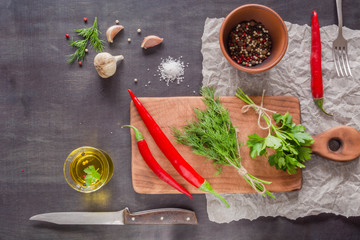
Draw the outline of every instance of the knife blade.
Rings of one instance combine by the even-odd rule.
[[[114,212],[57,212],[40,214],[32,216],[29,220],[43,221],[57,224],[76,225],[111,225],[144,224],[148,225],[189,224],[198,224],[195,212],[188,210],[177,208],[167,208],[148,210],[131,213],[128,208]]]

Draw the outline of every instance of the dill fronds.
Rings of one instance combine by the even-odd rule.
[[[243,168],[241,165],[241,158],[239,149],[242,145],[238,141],[236,128],[233,126],[227,110],[220,102],[219,98],[214,95],[214,89],[205,87],[200,91],[203,97],[203,101],[207,108],[204,110],[194,109],[195,115],[197,119],[189,122],[188,124],[180,129],[173,128],[173,134],[177,141],[180,143],[191,147],[194,153],[205,157],[212,160],[213,164],[217,166],[219,175],[221,172],[221,167],[225,165],[231,165],[238,169]],[[259,192],[263,192],[274,198],[273,194],[266,190],[263,184],[270,184],[270,182],[264,181],[257,178],[246,172],[243,176],[246,181],[251,185],[251,181],[254,181],[253,185]]]
[[[69,45],[77,48],[75,52],[73,54],[69,55],[69,58],[68,63],[72,63],[76,61],[83,60],[84,60],[85,56],[85,50],[88,44],[94,48],[96,52],[102,52],[104,47],[104,41],[99,39],[99,34],[101,34],[102,33],[98,30],[97,17],[95,17],[94,23],[92,27],[80,29],[74,29],[74,32],[85,39],[81,40],[73,41],[71,40]]]

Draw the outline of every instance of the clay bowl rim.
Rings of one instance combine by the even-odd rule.
[[[236,8],[229,13],[225,18],[221,26],[219,34],[219,44],[222,52],[225,57],[230,64],[239,70],[250,73],[257,73],[266,71],[278,64],[285,54],[287,50],[288,44],[288,31],[286,26],[283,20],[277,12],[270,8],[266,6],[259,4],[246,4]],[[224,42],[224,29],[227,24],[229,20],[236,12],[245,8],[250,8],[248,7],[255,8],[259,8],[269,12],[277,18],[281,24],[281,26],[285,33],[285,37],[283,46],[280,54],[277,58],[273,59],[271,63],[260,68],[261,64],[257,65],[260,66],[257,68],[245,67],[233,61],[229,55]]]

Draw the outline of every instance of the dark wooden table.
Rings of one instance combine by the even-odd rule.
[[[192,202],[182,195],[141,195],[134,192],[131,181],[130,148],[129,129],[121,129],[120,125],[129,123],[129,97],[126,89],[130,88],[139,96],[179,96],[198,95],[202,80],[201,38],[206,17],[223,17],[233,9],[248,1],[189,1],[137,1],[127,0],[93,1],[89,0],[77,1],[51,1],[1,0],[0,5],[1,54],[0,61],[0,157],[0,197],[0,239],[198,239],[360,239],[360,217],[348,218],[327,214],[303,218],[293,221],[280,217],[263,217],[253,221],[243,220],[226,224],[216,224],[208,220],[205,195],[195,195]],[[133,211],[166,207],[177,207],[195,210],[200,224],[196,226],[64,226],[28,221],[29,217],[38,213],[60,211],[116,211],[128,206]],[[91,25],[94,17],[98,17],[99,27],[104,36],[106,29],[118,19],[125,28],[112,45],[105,44],[105,50],[113,54],[124,54],[125,60],[119,65],[116,75],[108,80],[99,78],[92,64],[95,53],[91,48],[82,66],[66,64],[67,56],[73,52],[65,37],[66,32],[74,36],[72,29]],[[115,167],[113,179],[102,189],[92,194],[82,194],[71,189],[64,180],[62,169],[65,158],[74,148],[89,145],[103,149],[112,157]],[[257,1],[274,9],[287,21],[300,24],[311,24],[311,10],[318,10],[321,26],[337,23],[335,1],[309,0],[300,1],[261,0]],[[161,59],[169,56],[176,58],[183,56],[184,62],[189,64],[185,71],[184,83],[167,87],[155,74]],[[344,25],[353,29],[360,29],[360,23],[358,3],[354,0],[343,0]],[[165,39],[163,44],[155,49],[144,51],[140,48],[141,39],[148,34],[160,35]],[[84,25],[83,17],[88,17],[88,23]],[[142,29],[141,35],[135,33],[138,28]],[[133,78],[138,78],[138,84],[134,83]],[[130,44],[127,40],[128,36],[132,39]]]

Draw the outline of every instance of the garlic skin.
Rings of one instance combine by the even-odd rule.
[[[106,52],[102,52],[102,53],[97,54],[94,59],[94,65],[96,70],[100,77],[104,78],[108,78],[114,75],[116,71],[117,66],[117,62],[120,61],[124,59],[123,55],[113,56],[110,54]]]
[[[121,25],[114,25],[110,27],[109,27],[106,32],[107,41],[110,43],[113,43],[113,40],[116,35],[123,29],[125,28]]]

